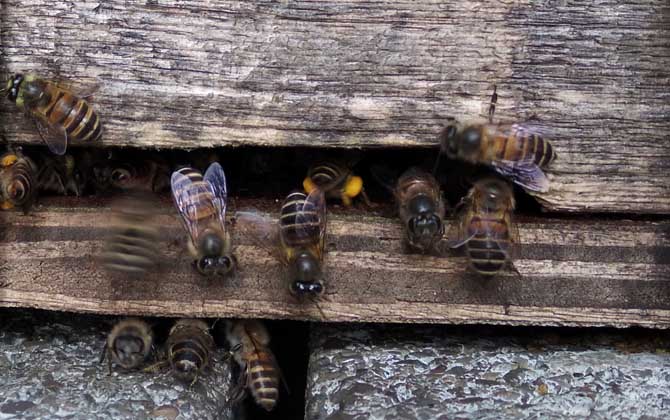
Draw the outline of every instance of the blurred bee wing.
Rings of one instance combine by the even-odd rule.
[[[297,210],[296,219],[297,231],[299,235],[310,236],[310,232],[316,224],[319,230],[319,242],[321,253],[323,250],[327,225],[326,202],[325,195],[323,191],[319,189],[314,189],[305,199],[301,207]]]
[[[51,152],[60,156],[65,154],[68,140],[66,131],[63,129],[56,129],[44,123],[36,118],[32,118],[37,128],[39,135],[48,147]]]
[[[277,221],[266,215],[262,215],[256,209],[248,209],[250,210],[239,211],[235,213],[234,220],[234,230],[236,235],[243,235],[248,238],[257,246],[262,248],[279,260],[283,262],[279,252],[279,230]],[[241,243],[238,239],[237,243]]]
[[[172,193],[174,201],[182,221],[192,240],[195,242],[199,233],[199,224],[209,222],[212,217],[218,217],[218,211],[214,203],[213,194],[207,183],[193,183],[190,178],[177,171],[172,174],[171,181]],[[199,214],[206,214],[211,217],[199,217]]]
[[[220,164],[216,162],[209,166],[204,176],[204,180],[210,185],[214,198],[214,204],[217,208],[218,213],[221,224],[225,227],[225,217],[227,206],[227,186],[225,174]]]
[[[493,168],[502,175],[511,178],[517,184],[530,191],[544,193],[549,190],[549,180],[541,168],[533,162],[528,160],[516,162],[512,161],[501,160],[493,162]]]

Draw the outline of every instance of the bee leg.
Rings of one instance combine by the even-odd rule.
[[[240,344],[238,344],[234,346],[223,356],[222,361],[223,362],[225,363],[226,362],[231,358],[233,357],[235,353],[239,351],[242,347],[242,345]]]
[[[341,195],[341,200],[344,206],[347,207],[351,207],[352,205],[352,201],[350,197],[344,194]]]
[[[142,369],[143,373],[157,373],[159,372],[166,367],[169,363],[167,360],[163,360],[155,363]]]
[[[493,91],[488,112],[489,119],[489,123],[492,123],[494,115],[498,97],[497,92],[497,87],[495,83],[493,86]]]
[[[197,372],[196,375],[195,374],[194,378],[189,385],[189,390],[192,389],[192,388],[197,381],[199,376]]]
[[[514,272],[520,279],[523,277],[519,270],[516,268],[512,262],[510,262],[509,265],[510,270]]]
[[[368,208],[374,208],[375,206],[370,200],[366,193],[364,189],[361,189],[361,190],[360,194],[365,204]]]

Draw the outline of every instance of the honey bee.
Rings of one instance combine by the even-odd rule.
[[[407,241],[410,246],[423,252],[431,251],[442,238],[444,233],[444,223],[445,205],[441,189],[436,179],[430,174],[416,167],[412,167],[403,173],[398,179],[394,192],[395,197],[398,204],[400,220],[402,221]]]
[[[235,217],[237,225],[241,231],[247,231],[252,239],[256,240],[257,244],[270,250],[287,268],[290,293],[300,298],[307,296],[315,297],[320,296],[324,293],[324,287],[321,281],[327,220],[325,198],[324,193],[318,189],[314,189],[309,195],[299,191],[290,192],[282,204],[279,221],[277,230],[271,220],[252,212],[238,212]],[[269,248],[274,245],[275,249]]]
[[[167,354],[167,359],[175,377],[181,381],[188,382],[192,385],[196,382],[198,377],[209,364],[215,345],[214,340],[210,333],[209,327],[205,321],[196,319],[182,319],[177,321],[170,331],[166,342]]]
[[[227,189],[225,175],[221,166],[216,162],[209,166],[204,176],[198,171],[192,168],[183,168],[173,173],[171,179],[172,195],[184,226],[190,237],[188,247],[195,260],[194,264],[198,272],[207,276],[216,275],[226,275],[233,272],[237,264],[236,258],[232,253],[232,243],[229,231],[226,228],[225,218],[227,201]]]
[[[258,320],[240,320],[227,323],[226,335],[234,358],[242,370],[238,387],[239,397],[234,399],[240,399],[244,396],[245,388],[249,390],[256,403],[268,412],[273,410],[277,403],[279,396],[279,383],[281,374],[274,355],[269,347],[270,337],[268,332],[264,325]]]
[[[449,158],[462,160],[470,163],[489,165],[496,171],[529,191],[543,193],[549,190],[549,181],[543,170],[555,160],[557,156],[551,143],[534,130],[521,124],[496,124],[492,123],[497,94],[494,88],[489,114],[489,122],[482,124],[473,124],[463,125],[452,118],[440,136],[441,149]]]
[[[15,207],[19,207],[23,209],[24,213],[27,213],[35,200],[36,192],[36,185],[35,180],[37,176],[36,166],[31,159],[19,151],[14,152],[10,151],[0,157],[0,200],[0,209],[7,210]]]
[[[150,197],[137,193],[133,193],[116,202],[113,207],[113,215],[111,225],[111,232],[105,241],[105,245],[101,257],[101,262],[106,269],[113,272],[119,272],[127,274],[141,274],[156,268],[163,258],[160,248],[160,237],[159,228],[154,218],[154,212],[157,205]]]
[[[308,171],[307,177],[303,180],[303,188],[308,194],[317,188],[325,193],[326,198],[336,198],[341,200],[346,207],[352,206],[352,199],[360,195],[368,206],[372,206],[363,187],[363,181],[361,177],[353,175],[350,169],[344,166],[334,162],[322,162],[311,166]]]
[[[155,160],[145,160],[140,163],[114,160],[101,168],[94,168],[97,184],[103,189],[111,188],[126,191],[145,191],[160,192],[169,187],[169,171],[167,165]]]
[[[77,167],[74,157],[69,154],[61,156],[42,156],[39,165],[40,169],[37,178],[38,189],[41,191],[65,195],[72,194],[77,197],[82,195],[86,182],[84,177]]]
[[[126,370],[138,369],[147,359],[152,349],[154,337],[152,329],[145,321],[137,318],[127,318],[118,322],[109,333],[106,344],[100,359],[101,364],[107,357],[109,374],[112,374],[112,361]]]
[[[491,276],[500,272],[503,268],[508,267],[518,273],[513,264],[513,259],[519,240],[518,230],[512,219],[512,214],[515,207],[515,202],[513,192],[509,184],[501,180],[493,178],[487,178],[476,182],[460,205],[460,213],[457,221],[449,232],[452,249],[465,245],[467,254],[471,268],[478,273],[485,276]]]
[[[32,118],[36,124],[39,133],[51,152],[58,155],[64,155],[69,140],[80,142],[93,142],[99,140],[102,135],[102,125],[96,112],[85,99],[80,98],[60,84],[55,82],[43,79],[31,74],[16,74],[8,80],[4,91],[10,101]]]

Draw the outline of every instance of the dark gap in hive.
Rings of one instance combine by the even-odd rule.
[[[93,174],[101,168],[127,163],[139,166],[149,161],[162,162],[166,170],[162,180],[166,187],[169,182],[169,175],[175,168],[188,165],[204,171],[211,161],[217,161],[221,163],[226,173],[232,209],[236,198],[283,199],[291,190],[302,188],[302,182],[311,163],[323,160],[335,160],[349,165],[355,173],[363,178],[365,191],[375,204],[382,204],[375,212],[394,217],[393,198],[389,188],[403,171],[412,166],[418,166],[432,173],[438,153],[438,148],[395,148],[352,150],[307,148],[282,148],[248,147],[197,149],[189,151],[177,150],[153,150],[122,148],[85,148],[71,147],[68,152],[74,159],[75,167],[79,169],[81,178],[85,181],[84,196],[99,196],[114,195],[121,192],[110,187],[108,182]],[[441,184],[447,201],[452,208],[466,195],[473,182],[482,177],[495,175],[490,169],[448,159],[442,155],[436,176]],[[517,213],[525,215],[539,215],[542,209],[535,199],[516,187]],[[24,146],[23,151],[41,167],[55,157],[43,146]],[[356,209],[367,210],[361,200],[357,200]],[[168,196],[170,191],[164,190],[161,194]]]

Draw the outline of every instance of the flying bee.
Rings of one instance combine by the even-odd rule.
[[[154,200],[140,193],[134,192],[114,204],[111,225],[111,231],[106,239],[101,258],[101,262],[106,269],[112,272],[120,272],[126,274],[142,274],[156,268],[163,258],[160,248],[160,239],[159,227],[155,221],[154,214],[157,204]]]
[[[209,327],[205,321],[196,319],[182,319],[177,321],[170,331],[166,343],[167,355],[167,359],[174,375],[181,381],[188,382],[192,385],[196,382],[199,375],[203,373],[204,369],[209,365],[215,345],[214,340],[210,333]]]
[[[412,167],[403,173],[398,179],[394,191],[394,195],[398,204],[400,220],[402,221],[407,241],[410,246],[423,252],[431,251],[442,238],[444,233],[444,224],[445,204],[440,186],[435,178],[430,174],[416,167]]]
[[[496,171],[529,191],[543,193],[549,190],[549,181],[543,170],[553,162],[557,156],[551,143],[535,130],[521,124],[496,124],[492,122],[497,100],[495,85],[489,110],[489,122],[482,124],[462,124],[452,118],[440,135],[441,151],[450,158],[464,161],[475,164],[482,164],[490,166]]]
[[[19,151],[14,152],[10,151],[0,157],[0,200],[0,209],[6,210],[16,207],[21,207],[26,214],[35,200],[36,192],[36,184],[37,172],[36,167],[32,160]]]
[[[190,237],[188,248],[195,260],[194,264],[198,272],[204,275],[226,275],[233,272],[237,264],[236,258],[232,253],[232,243],[229,231],[226,228],[225,218],[227,201],[227,190],[225,174],[219,163],[214,163],[209,166],[204,176],[198,171],[192,168],[183,168],[173,173],[171,179],[172,195],[184,226]]]
[[[507,266],[518,273],[513,264],[513,259],[519,240],[518,230],[512,219],[512,214],[515,207],[515,202],[512,189],[509,184],[501,180],[493,178],[487,178],[476,182],[462,202],[458,220],[449,232],[452,249],[465,245],[470,266],[475,271],[484,276],[493,276]]]
[[[273,410],[277,403],[279,396],[279,385],[281,374],[275,358],[269,346],[270,336],[266,328],[260,320],[240,320],[227,323],[226,336],[229,343],[233,357],[242,370],[238,387],[239,397],[233,399],[241,399],[245,393],[245,389],[249,390],[255,402],[268,412]]]
[[[255,240],[257,244],[267,249],[274,255],[286,266],[289,280],[289,291],[295,296],[301,298],[305,296],[316,297],[321,296],[324,292],[324,287],[321,281],[327,220],[325,198],[324,194],[320,189],[315,189],[308,195],[299,191],[290,192],[282,204],[278,226],[273,223],[271,219],[261,216],[254,212],[237,212],[235,219],[240,231],[247,231],[250,237]]]
[[[109,334],[103,351],[100,360],[101,364],[107,357],[109,374],[112,372],[112,361],[126,370],[138,369],[147,359],[152,349],[154,338],[152,328],[143,320],[136,318],[127,318],[118,322],[113,328]]]
[[[85,99],[80,98],[59,83],[43,79],[31,74],[15,74],[7,82],[4,92],[8,99],[16,104],[18,108],[32,118],[36,124],[40,135],[52,153],[59,155],[64,155],[69,140],[80,142],[93,142],[99,140],[102,135],[102,125],[96,112]]]
[[[307,177],[303,180],[303,187],[308,194],[317,188],[325,193],[326,198],[333,198],[340,199],[346,207],[352,206],[352,200],[356,197],[360,195],[368,206],[372,206],[363,187],[363,181],[361,177],[353,175],[350,169],[343,165],[333,162],[322,162],[311,166],[308,171]]]

